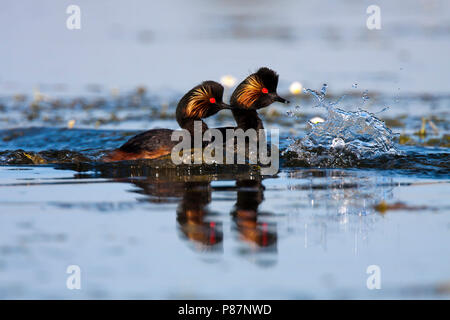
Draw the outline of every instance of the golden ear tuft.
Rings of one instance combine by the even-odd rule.
[[[248,108],[254,104],[261,94],[262,90],[264,86],[256,75],[251,75],[253,76],[248,77],[246,82],[244,83],[237,96],[237,100],[239,104]]]
[[[194,90],[188,102],[186,109],[186,116],[190,118],[203,118],[206,113],[209,107],[209,102],[212,95],[208,89],[204,87],[201,87]]]

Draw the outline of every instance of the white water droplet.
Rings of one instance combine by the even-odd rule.
[[[362,97],[363,103],[367,102],[370,98],[368,94],[368,90],[365,90],[363,93]]]
[[[335,149],[343,149],[345,146],[345,141],[341,138],[334,138],[332,142],[331,147]]]

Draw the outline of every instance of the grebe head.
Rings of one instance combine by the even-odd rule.
[[[288,101],[277,94],[278,74],[269,68],[263,67],[256,72],[248,76],[245,80],[240,83],[231,96],[231,105],[233,108],[250,109],[260,109],[268,106],[274,102],[289,103]]]
[[[223,95],[224,89],[222,85],[214,81],[205,81],[192,89],[182,97],[178,104],[176,112],[176,117],[178,122],[181,126],[187,120],[199,120],[211,116],[224,109],[230,109],[230,105],[223,103]]]

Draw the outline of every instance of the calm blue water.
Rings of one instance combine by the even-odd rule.
[[[448,1],[380,1],[383,29],[371,32],[365,26],[367,2],[303,1],[175,1],[157,4],[146,1],[77,1],[82,11],[82,29],[74,32],[65,28],[67,1],[2,1],[0,16],[1,61],[0,80],[0,299],[95,298],[264,298],[413,299],[450,299],[450,256],[449,87],[448,57],[450,53]],[[293,102],[287,107],[275,104],[261,111],[266,128],[280,129],[281,151],[308,136],[310,118],[327,116],[326,109],[313,107],[318,103],[308,95],[290,96],[289,85],[298,80],[307,88],[319,88],[327,82],[330,102],[347,95],[338,105],[346,115],[361,108],[377,116],[393,133],[393,145],[399,153],[355,159],[353,154],[338,152],[324,160],[324,152],[337,136],[347,138],[339,120],[326,129],[332,139],[315,139],[323,148],[295,149],[301,153],[283,155],[279,174],[265,177],[249,167],[213,167],[169,169],[153,162],[102,164],[97,159],[140,131],[158,127],[178,128],[173,111],[182,93],[204,79],[218,80],[228,73],[240,80],[262,65],[273,68],[280,73],[279,93]],[[66,283],[70,264],[81,268],[81,290],[68,290]],[[367,289],[367,267],[377,265],[381,273],[381,290]],[[225,111],[206,121],[210,127],[235,125],[230,113]],[[369,138],[358,141],[373,147]],[[226,101],[232,89],[225,90]]]

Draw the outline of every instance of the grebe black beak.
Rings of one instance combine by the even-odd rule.
[[[275,92],[273,99],[274,101],[279,102],[286,104],[287,104],[291,103],[287,100],[281,97],[277,94]]]
[[[223,102],[222,101],[219,105],[219,107],[222,109],[226,109],[231,110],[234,108],[229,105]]]

